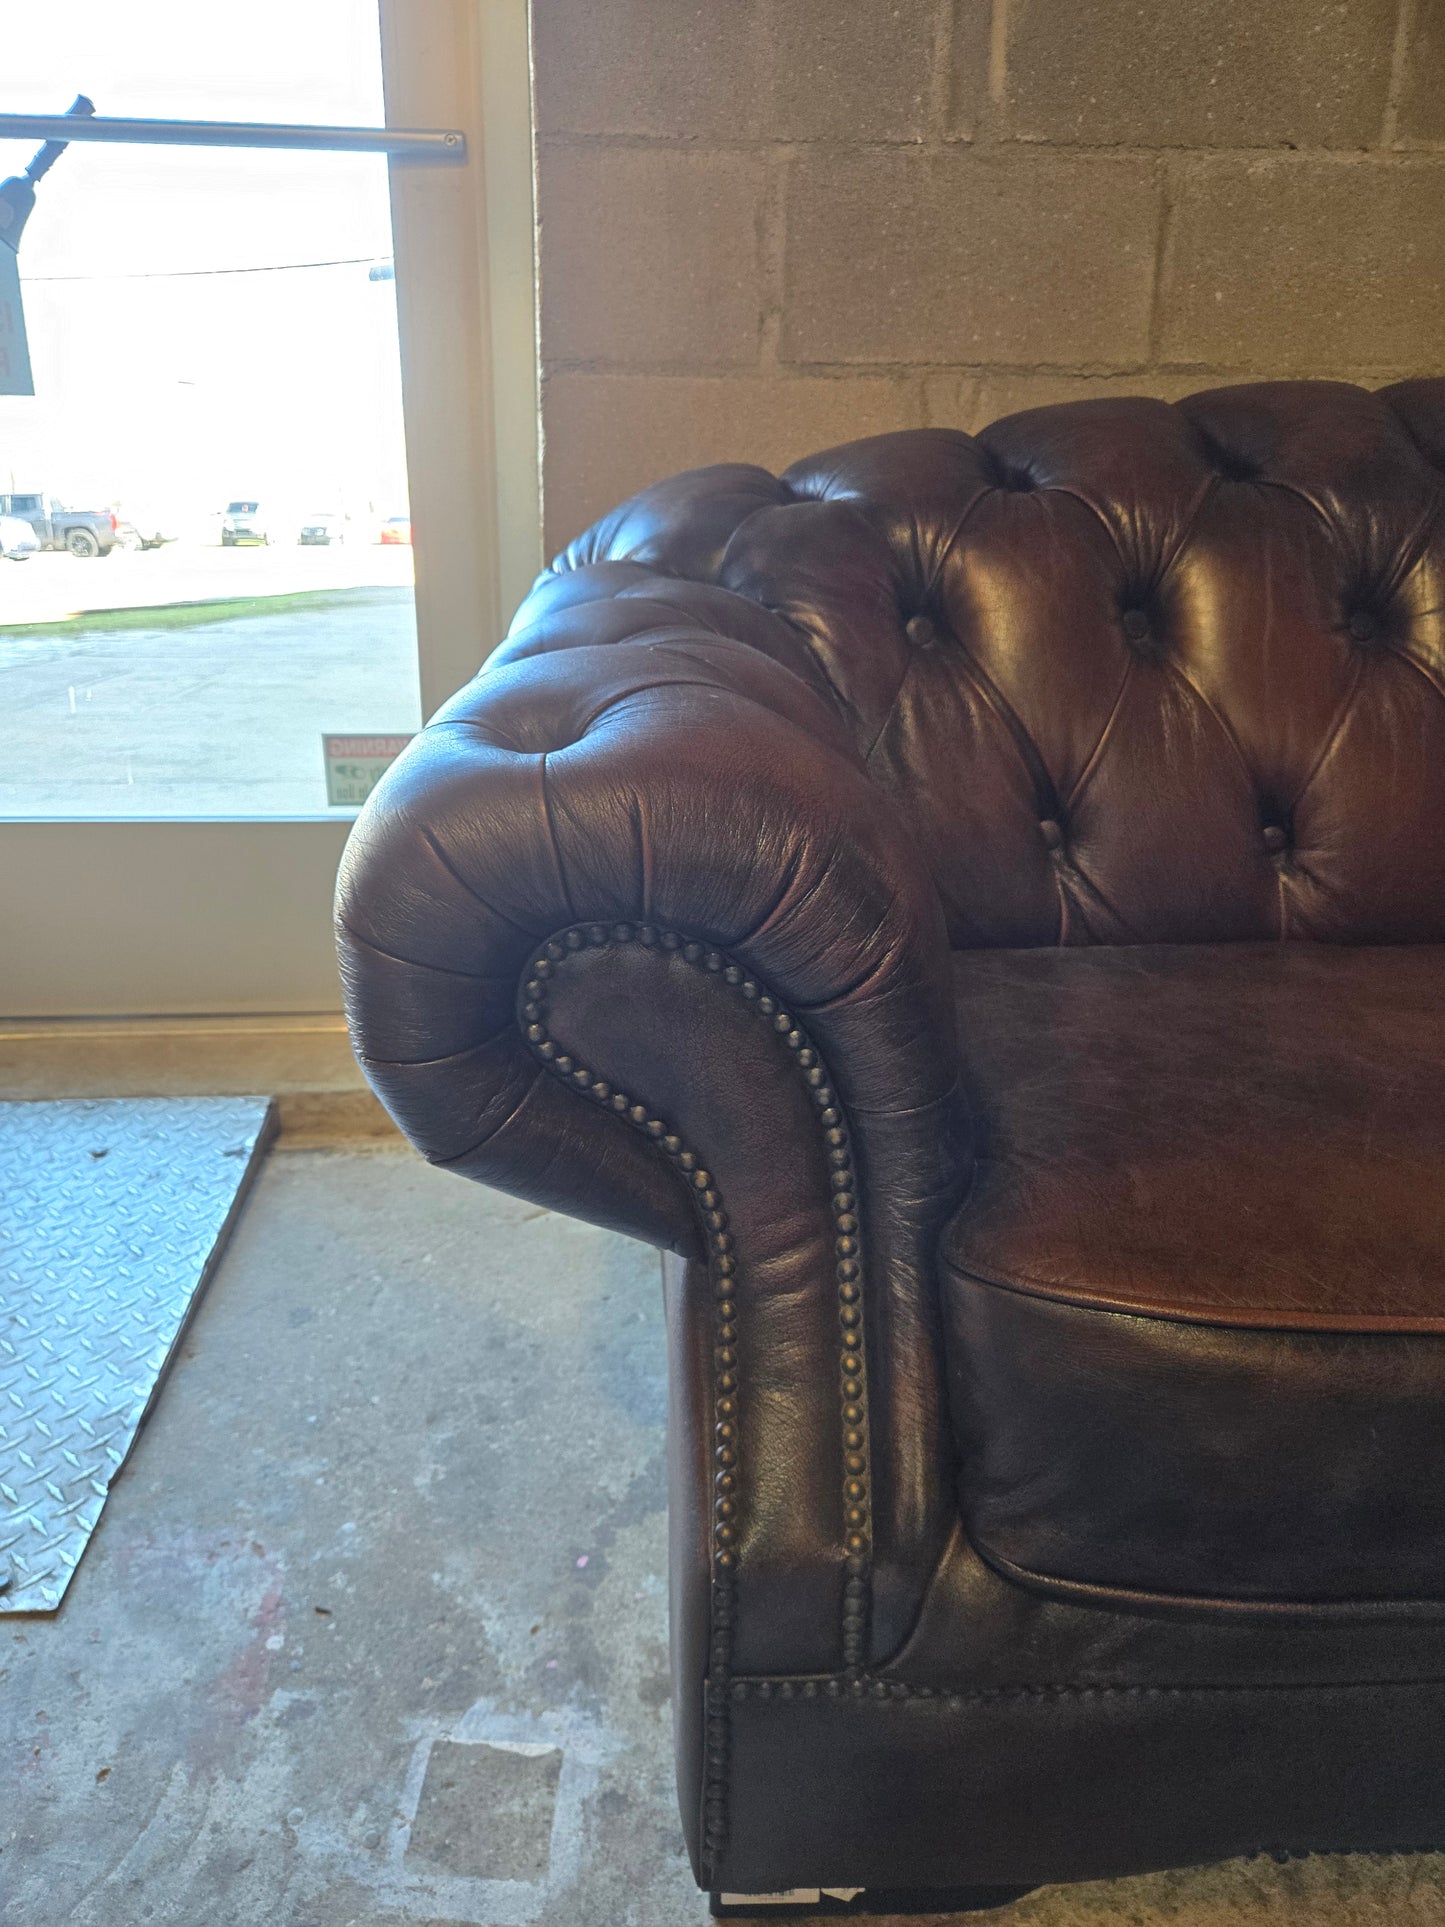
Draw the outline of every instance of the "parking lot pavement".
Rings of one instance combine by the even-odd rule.
[[[90,562],[59,555],[1,567],[0,596],[11,593],[9,578],[54,565],[54,578],[104,576],[122,589],[152,563],[171,563],[171,584],[226,583],[220,593],[239,599],[261,593],[280,599],[233,607],[83,618],[51,627],[0,627],[0,816],[247,815],[327,813],[321,736],[329,732],[409,733],[420,723],[409,551],[381,552],[394,579],[378,584],[376,556],[320,551],[217,551],[196,561],[162,551]],[[353,570],[373,580],[347,580]]]
[[[287,595],[312,590],[407,585],[413,580],[411,548],[362,542],[304,548],[294,543],[231,549],[184,542],[145,552],[117,548],[104,558],[80,559],[63,552],[35,556],[21,562],[0,562],[0,628],[60,621],[88,612],[235,598]]]

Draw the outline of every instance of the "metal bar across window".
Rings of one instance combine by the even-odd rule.
[[[0,114],[0,138],[85,142],[232,147],[380,153],[413,160],[440,163],[463,163],[467,156],[465,134],[453,129],[395,129],[306,124],[285,124],[49,115]]]

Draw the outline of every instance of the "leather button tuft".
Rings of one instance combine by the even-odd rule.
[[[909,642],[915,647],[921,649],[930,647],[936,639],[936,632],[933,624],[927,616],[920,614],[911,618],[905,626],[905,633]]]
[[[1289,837],[1285,828],[1276,824],[1270,824],[1263,829],[1262,836],[1265,848],[1272,856],[1282,852],[1288,847]]]
[[[1151,626],[1147,615],[1143,609],[1131,608],[1124,611],[1122,617],[1122,625],[1125,636],[1132,642],[1139,643],[1148,640],[1151,634]]]
[[[1033,491],[1037,485],[1030,471],[1023,466],[1011,463],[991,449],[983,448],[984,476],[991,486],[1015,493],[1028,493]]]
[[[1064,837],[1061,825],[1055,819],[1042,819],[1039,824],[1040,833],[1047,849],[1056,852],[1063,847]]]
[[[1348,633],[1353,640],[1363,643],[1375,639],[1379,630],[1378,619],[1367,610],[1357,610],[1350,615],[1347,625]]]

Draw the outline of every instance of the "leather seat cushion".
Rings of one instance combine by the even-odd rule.
[[[1445,945],[1352,948],[1298,943],[964,952],[955,961],[959,1021],[982,1143],[973,1189],[944,1236],[942,1274],[962,1513],[975,1548],[1007,1575],[1052,1589],[1138,1594],[1142,1603],[1387,1612],[1445,1600]]]

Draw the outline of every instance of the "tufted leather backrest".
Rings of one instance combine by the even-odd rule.
[[[849,445],[795,464],[779,479],[743,466],[703,470],[651,489],[605,520],[558,559],[519,616],[510,653],[530,653],[529,634],[558,598],[632,596],[754,644],[831,694],[872,777],[896,796],[927,856],[957,946],[1310,938],[1371,942],[1445,939],[1445,380],[1367,391],[1339,383],[1280,383],[1213,390],[1172,405],[1140,398],[1083,402],[1017,414],[973,437],[945,429],[910,431]]]

